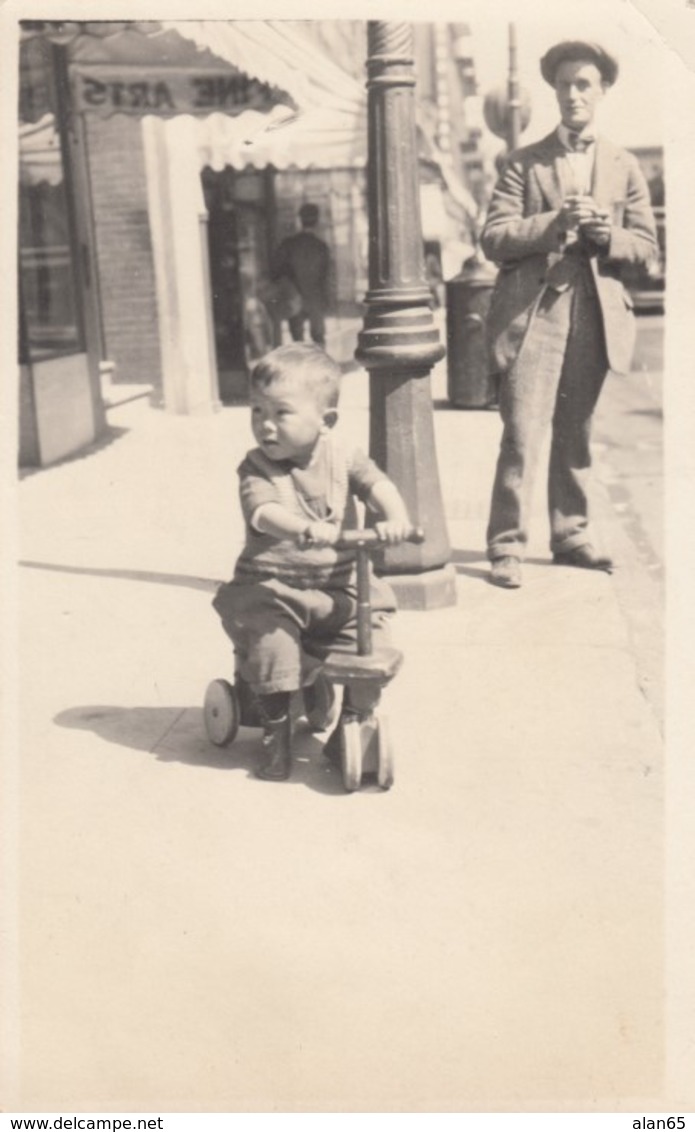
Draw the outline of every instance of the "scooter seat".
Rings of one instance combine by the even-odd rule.
[[[400,669],[403,659],[403,653],[395,647],[378,648],[369,656],[362,656],[352,653],[330,652],[323,662],[323,669],[328,679],[337,684],[344,684],[355,681],[372,681],[382,685],[388,683]]]

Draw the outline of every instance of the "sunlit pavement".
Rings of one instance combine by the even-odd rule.
[[[205,419],[165,415],[140,398],[110,409],[111,439],[86,456],[26,477],[21,484],[21,973],[22,1077],[14,1108],[59,1110],[284,1111],[658,1110],[664,1097],[663,759],[653,626],[645,596],[654,581],[613,508],[600,457],[594,492],[598,540],[620,563],[612,577],[550,565],[543,483],[536,494],[532,543],[519,592],[489,586],[483,537],[500,428],[496,413],[436,409],[439,472],[459,586],[455,608],[398,615],[397,634],[405,666],[385,696],[396,751],[396,782],[389,793],[370,785],[350,796],[315,738],[301,730],[292,780],[270,785],[253,777],[259,733],[244,729],[231,749],[214,748],[205,737],[200,704],[209,679],[232,675],[229,649],[209,604],[217,581],[227,577],[241,540],[234,468],[251,441],[246,409],[232,407]],[[367,377],[359,370],[344,378],[343,427],[352,437],[367,441]],[[445,368],[432,381],[437,404],[445,397]]]

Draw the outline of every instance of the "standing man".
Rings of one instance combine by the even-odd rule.
[[[285,278],[293,284],[298,294],[297,311],[288,316],[289,328],[293,341],[302,341],[304,334],[304,325],[308,318],[311,339],[321,347],[325,347],[325,316],[329,303],[329,284],[330,256],[328,247],[317,235],[315,231],[319,217],[319,209],[315,204],[307,203],[300,208],[299,213],[302,231],[283,240],[278,249],[272,276],[278,280]]]
[[[611,559],[598,554],[590,542],[586,493],[590,462],[591,419],[607,372],[628,373],[636,334],[631,299],[621,281],[622,265],[649,262],[657,245],[647,186],[635,157],[595,133],[594,116],[605,94],[617,78],[618,64],[599,44],[571,41],[553,46],[541,60],[541,75],[554,88],[562,121],[551,135],[510,155],[495,189],[480,242],[484,251],[500,268],[492,298],[488,324],[493,360],[500,377],[500,409],[504,428],[493,491],[487,538],[492,583],[509,589],[521,586],[521,565],[528,537],[528,511],[539,450],[548,426],[553,425],[548,487],[551,553],[556,564],[611,571]]]

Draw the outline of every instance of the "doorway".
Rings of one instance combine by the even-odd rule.
[[[206,167],[201,174],[208,219],[208,238],[215,346],[220,400],[226,405],[248,400],[248,375],[252,365],[279,341],[278,328],[269,311],[270,279],[270,253],[273,222],[272,193],[267,172],[254,170],[238,172],[228,166],[218,172]]]

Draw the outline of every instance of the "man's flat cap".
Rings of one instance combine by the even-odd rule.
[[[550,48],[542,58],[540,64],[541,73],[543,77],[550,85],[554,85],[557,70],[560,64],[566,61],[584,61],[594,63],[600,71],[603,81],[609,85],[615,83],[618,73],[618,61],[597,43],[581,41],[565,41]]]

